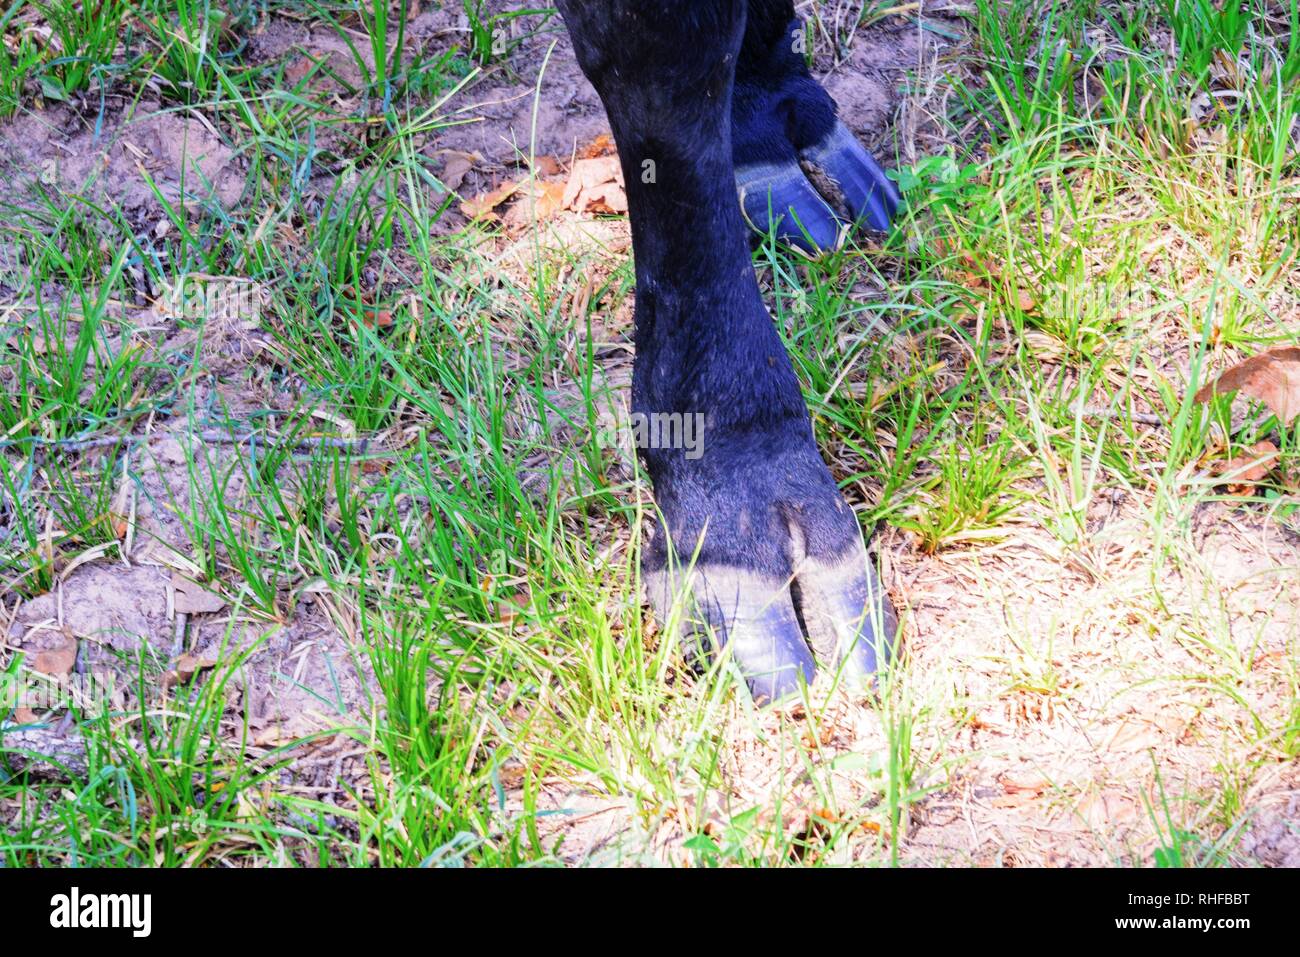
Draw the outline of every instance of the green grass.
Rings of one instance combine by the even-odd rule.
[[[639,602],[640,523],[653,507],[646,485],[597,439],[601,412],[616,398],[633,272],[625,255],[530,245],[526,270],[504,265],[493,229],[452,224],[433,146],[486,82],[527,73],[515,54],[558,27],[553,14],[464,0],[466,32],[428,44],[415,39],[404,3],[60,3],[0,11],[0,116],[41,117],[57,102],[112,139],[123,102],[203,118],[238,157],[246,182],[235,205],[178,199],[163,170],[144,169],[149,217],[93,187],[18,177],[0,203],[0,598],[9,614],[61,585],[77,566],[151,562],[203,581],[229,604],[216,666],[164,688],[174,649],[156,645],[119,664],[132,693],[109,715],[75,712],[86,761],[61,780],[5,770],[10,726],[0,731],[0,859],[6,864],[488,865],[650,862],[726,866],[995,862],[987,848],[913,841],[993,761],[1032,763],[1055,756],[1035,728],[1055,708],[1106,741],[1130,710],[1186,706],[1196,746],[1155,747],[1146,765],[1123,765],[1099,744],[1089,781],[1053,768],[1045,793],[1095,863],[1230,865],[1272,762],[1296,758],[1300,704],[1294,625],[1241,611],[1240,594],[1273,594],[1294,570],[1280,551],[1234,590],[1220,589],[1199,516],[1220,505],[1252,530],[1294,523],[1300,434],[1243,397],[1193,404],[1194,389],[1237,357],[1295,339],[1300,50],[1294,9],[1165,0],[976,2],[962,23],[926,21],[936,36],[965,34],[937,69],[907,81],[927,123],[921,153],[897,172],[909,206],[897,232],[812,263],[762,243],[754,261],[811,408],[819,444],[865,529],[877,527],[904,604],[942,577],[949,589],[904,610],[912,648],[870,703],[809,699],[775,714],[751,708],[726,660],[698,680]],[[239,705],[246,676],[283,632],[306,620],[335,635],[326,682],[311,685],[308,706],[340,727],[269,739]],[[816,3],[808,56],[820,66],[843,58],[871,29],[905,22],[882,4]],[[157,300],[187,277],[219,292],[225,276],[261,290],[259,316],[172,315]],[[253,38],[276,17],[339,38],[357,77],[328,57],[260,56]],[[1281,449],[1279,468],[1247,494],[1231,494],[1207,476],[1211,463],[1267,438]],[[1089,794],[1137,780],[1127,823],[1089,820]],[[1024,594],[1054,580],[1069,583],[1032,618]],[[354,708],[343,691],[354,672],[368,691]],[[0,664],[12,676],[31,662],[7,649]],[[976,739],[1008,713],[1020,724]]]
[[[51,31],[50,51],[52,55],[39,75],[41,95],[50,100],[64,100],[97,86],[101,93],[120,66],[115,56],[130,8],[126,0],[112,0],[99,4],[82,4],[64,0],[33,3],[40,18]]]

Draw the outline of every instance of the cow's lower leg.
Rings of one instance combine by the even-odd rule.
[[[900,201],[897,188],[838,116],[835,102],[808,71],[803,53],[803,25],[794,15],[793,0],[748,0],[748,20],[738,63],[733,104],[733,147],[737,181],[746,217],[762,232],[773,226],[784,240],[810,250],[834,248],[846,222],[879,230],[887,229]]]
[[[836,488],[815,444],[805,403],[784,347],[763,304],[750,260],[746,228],[736,197],[731,138],[731,95],[746,13],[743,0],[559,0],[581,65],[606,105],[626,179],[637,279],[633,411],[645,420],[686,416],[703,420],[702,444],[641,449],[662,518],[643,553],[647,593],[661,620],[673,618],[682,595],[691,648],[711,651],[716,641],[727,645],[757,700],[773,700],[788,694],[814,675],[814,655],[826,667],[842,666],[852,680],[870,680],[888,652],[897,623],[867,560],[858,523]]]

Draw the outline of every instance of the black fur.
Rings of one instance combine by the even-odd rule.
[[[802,554],[830,560],[861,550],[861,532],[819,454],[795,374],[759,293],[736,189],[732,123],[746,138],[744,149],[783,151],[783,159],[794,160],[793,145],[808,125],[834,121],[834,107],[786,41],[794,11],[786,0],[559,0],[581,66],[604,101],[626,178],[636,271],[633,413],[704,413],[703,456],[694,459],[683,449],[642,449],[642,455],[668,528],[655,535],[644,557],[648,570],[668,563],[670,540],[680,558],[689,562],[702,538],[699,565],[745,569],[787,581]],[[733,112],[733,90],[740,84],[745,110]],[[791,97],[810,106],[793,110]]]
[[[809,73],[795,39],[803,35],[802,23],[795,17],[793,0],[751,0],[741,53],[737,65],[732,117],[734,159],[737,167],[759,162],[778,163],[797,163],[797,151],[822,141],[834,128],[837,110],[833,100]]]

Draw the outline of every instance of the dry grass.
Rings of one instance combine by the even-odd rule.
[[[1187,397],[1214,372],[1273,343],[1296,341],[1300,281],[1295,69],[1284,9],[1261,4],[1241,43],[1200,70],[1197,45],[1178,30],[1206,4],[980,3],[877,17],[872,4],[812,3],[815,65],[864,139],[902,173],[913,211],[896,235],[815,264],[763,247],[755,263],[808,395],[824,454],[861,514],[904,624],[906,656],[871,702],[816,685],[801,704],[755,711],[725,671],[697,681],[639,601],[637,528],[650,499],[628,453],[597,442],[602,413],[624,404],[632,357],[627,223],[574,211],[500,230],[467,223],[436,179],[471,153],[457,191],[470,198],[556,158],[555,182],[606,124],[554,21],[489,2],[485,22],[436,5],[409,24],[402,91],[374,76],[366,23],[342,8],[274,4],[269,21],[236,24],[249,45],[239,57],[187,69],[225,82],[187,105],[120,50],[103,118],[84,89],[60,105],[0,71],[22,103],[0,132],[25,145],[8,163],[10,214],[0,228],[0,375],[13,399],[1,407],[2,673],[13,676],[72,641],[78,671],[106,669],[137,685],[115,715],[53,711],[4,730],[0,801],[9,863],[561,863],[1015,865],[1300,865],[1294,821],[1300,747],[1300,554],[1297,431],[1243,397],[1198,407]],[[184,322],[159,303],[159,287],[184,272],[254,281],[267,294],[260,323],[212,314]],[[1213,478],[1216,465],[1265,437],[1282,450],[1275,470],[1239,495]],[[178,571],[217,593],[212,607],[177,605]],[[51,183],[43,161],[68,154]]]

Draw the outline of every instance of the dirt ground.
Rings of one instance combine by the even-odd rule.
[[[934,764],[906,827],[906,864],[1085,866],[1150,859],[1152,823],[1164,800],[1233,790],[1221,771],[1244,759],[1259,769],[1238,802],[1254,811],[1235,842],[1235,863],[1300,867],[1300,768],[1241,743],[1242,699],[1257,715],[1272,716],[1277,687],[1294,681],[1294,654],[1300,627],[1300,535],[1239,509],[1205,504],[1189,516],[1196,550],[1154,562],[1142,503],[1118,495],[1092,504],[1087,554],[1067,557],[1042,529],[1025,522],[999,541],[927,554],[904,532],[882,531],[873,544],[905,621],[916,698],[937,709],[913,748]],[[132,541],[122,562],[91,561],[64,571],[52,592],[0,608],[0,633],[11,651],[57,654],[79,639],[78,671],[113,670],[147,644],[163,677],[184,653],[197,662],[245,656],[228,689],[230,729],[251,726],[256,749],[326,732],[297,784],[333,788],[361,763],[329,730],[364,724],[376,688],[347,610],[309,589],[299,595],[290,621],[270,622],[193,585],[166,542],[180,539],[173,512],[188,505],[182,419],[154,421],[132,455],[143,479],[131,502]],[[239,201],[246,161],[199,112],[169,110],[145,98],[111,106],[101,121],[74,104],[55,104],[0,125],[4,173],[20,190],[41,181],[112,198],[140,228],[154,229],[163,218],[158,193],[172,203],[211,192],[224,205]],[[536,155],[559,159],[555,181],[609,126],[557,20],[536,35],[514,20],[520,44],[507,63],[453,96],[442,112],[458,123],[430,134],[422,148],[429,156],[475,155],[459,186],[463,196],[480,195],[513,178]],[[888,167],[936,151],[937,76],[954,44],[941,34],[893,18],[860,33],[840,63],[824,53],[816,66],[850,126]],[[564,856],[573,863],[684,859],[678,818],[643,819],[621,798],[577,777],[543,784],[541,805],[557,813],[541,824],[544,834],[565,835]],[[760,802],[784,770],[781,755],[734,714],[734,750],[726,759],[731,802]],[[201,388],[262,408],[288,404],[291,396],[245,395],[245,370],[269,345],[238,330],[214,346]],[[254,58],[331,57],[342,72],[354,68],[337,38],[297,20],[273,19],[253,39]],[[629,245],[625,222],[568,212],[547,225],[557,245],[592,244],[622,258]],[[883,741],[878,722],[845,706],[823,744],[830,754],[871,753]],[[438,45],[464,31],[456,12],[423,11],[411,24],[411,43]],[[1235,688],[1193,681],[1210,646],[1240,662]],[[66,759],[77,743],[59,728],[30,734],[32,748]],[[616,390],[627,388],[630,351],[610,354],[603,371]],[[497,250],[502,269],[526,271],[530,263],[504,235]],[[629,315],[606,316],[609,339],[629,342]],[[178,347],[174,333],[160,326],[154,344],[162,353]],[[434,229],[452,231],[466,222],[455,208]],[[324,193],[334,176],[326,166],[310,187]],[[932,11],[946,31],[960,33],[961,22]],[[943,715],[941,701],[957,709],[977,701],[974,712]],[[522,807],[520,791],[510,791],[507,809]],[[152,291],[141,287],[137,307],[147,306]]]

